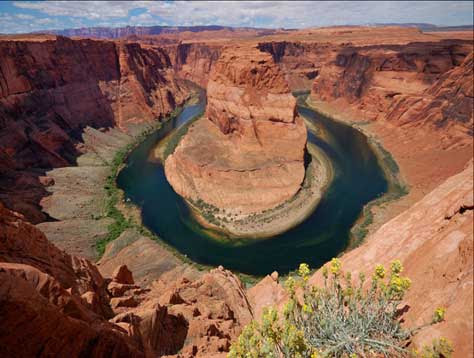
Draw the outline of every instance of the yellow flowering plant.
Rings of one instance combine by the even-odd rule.
[[[265,310],[260,323],[253,322],[245,328],[238,340],[232,344],[228,358],[249,358],[340,357],[344,358],[363,357],[428,357],[427,352],[443,352],[431,357],[448,358],[452,350],[445,340],[438,340],[436,344],[419,352],[409,351],[407,347],[413,334],[421,328],[408,329],[401,326],[399,306],[411,285],[411,280],[402,276],[403,266],[399,260],[392,261],[388,273],[383,265],[376,265],[370,282],[366,282],[366,275],[362,272],[358,274],[359,281],[354,283],[350,272],[343,273],[341,260],[334,258],[321,270],[324,280],[324,287],[317,287],[307,284],[311,270],[307,264],[300,265],[296,276],[289,276],[285,286],[289,297],[281,313],[272,308]],[[431,324],[435,324],[444,320],[445,312],[444,308],[439,308],[434,312]]]

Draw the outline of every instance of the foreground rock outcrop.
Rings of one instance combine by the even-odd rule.
[[[386,223],[372,235],[368,237],[363,245],[341,256],[343,272],[351,272],[354,281],[362,271],[369,277],[377,264],[383,264],[387,269],[393,260],[400,260],[404,267],[403,275],[411,279],[411,285],[400,308],[402,313],[401,320],[407,327],[414,328],[431,322],[434,310],[440,307],[446,308],[446,320],[441,323],[427,326],[419,331],[414,337],[413,342],[415,346],[431,345],[433,338],[446,337],[453,343],[454,351],[453,357],[460,358],[473,356],[474,348],[472,338],[474,332],[473,319],[474,309],[473,284],[474,280],[473,241],[474,200],[473,195],[473,162],[469,161],[463,171],[451,177],[406,211]],[[262,280],[246,292],[256,317],[259,317],[264,306],[276,306],[282,308],[289,296],[278,280],[278,276],[274,273]],[[309,284],[321,287],[324,283],[322,270],[318,270],[309,280]]]
[[[104,279],[95,266],[86,259],[71,256],[52,245],[40,230],[25,221],[22,216],[10,211],[0,204],[0,316],[2,323],[0,330],[0,356],[5,357],[34,356],[89,356],[93,357],[116,356],[135,357],[173,355],[179,353],[194,357],[225,356],[231,342],[252,318],[252,311],[240,280],[230,272],[220,267],[196,278],[188,279],[186,273],[179,275],[171,271],[145,287],[136,284],[131,271],[124,265],[116,267],[110,279]]]
[[[247,214],[272,208],[284,202],[296,194],[304,178],[305,171],[303,158],[306,142],[306,128],[301,118],[297,117],[295,111],[296,103],[282,74],[269,55],[253,47],[243,47],[235,49],[228,49],[223,53],[214,67],[208,86],[208,102],[205,118],[198,121],[190,127],[187,135],[182,139],[175,152],[167,158],[165,166],[167,178],[177,193],[188,199],[195,201],[200,200],[229,212]]]
[[[107,291],[107,284],[93,264],[86,260],[66,254],[48,242],[45,236],[37,228],[23,221],[21,216],[10,211],[0,204],[0,315],[2,322],[0,330],[0,354],[4,357],[33,356],[116,356],[125,355],[135,357],[145,356],[139,346],[132,341],[121,328],[108,322],[113,315]]]
[[[412,279],[412,285],[405,298],[408,309],[403,317],[409,326],[416,326],[430,321],[436,307],[446,307],[446,322],[423,329],[416,337],[415,343],[428,343],[437,336],[444,336],[453,342],[455,349],[455,357],[469,357],[474,351],[472,339],[474,328],[472,319],[474,312],[473,282],[474,278],[473,259],[473,222],[474,218],[473,185],[473,167],[472,160],[463,171],[447,180],[417,203],[395,218],[385,224],[375,233],[367,239],[366,243],[341,257],[344,270],[351,271],[355,278],[360,271],[368,273],[372,271],[375,264],[384,264],[387,268],[392,260],[400,259],[405,268],[404,275]],[[319,272],[309,282],[322,283],[322,278]]]

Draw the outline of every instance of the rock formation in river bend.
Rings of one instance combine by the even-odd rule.
[[[75,40],[59,37],[30,36],[26,38],[1,39],[0,45],[0,166],[2,173],[0,177],[0,198],[10,207],[27,215],[29,220],[36,222],[44,220],[44,216],[37,208],[38,198],[44,194],[37,172],[33,168],[47,168],[71,165],[81,150],[81,136],[86,125],[96,128],[116,126],[123,130],[133,129],[136,125],[153,122],[171,111],[184,100],[185,92],[170,74],[171,64],[168,54],[158,48],[143,48],[137,44],[124,44],[107,41]]]
[[[303,159],[306,142],[306,128],[302,119],[296,116],[295,106],[296,102],[281,72],[268,53],[264,53],[253,47],[241,47],[225,50],[214,67],[208,86],[208,102],[205,117],[193,124],[174,152],[166,161],[165,167],[167,178],[177,193],[186,198],[197,200],[201,199],[207,203],[227,210],[246,214],[272,208],[294,196],[299,189],[304,177],[305,171]]]

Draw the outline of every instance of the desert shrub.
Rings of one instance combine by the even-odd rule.
[[[393,261],[388,272],[384,266],[377,265],[368,283],[364,274],[360,273],[356,284],[350,273],[343,273],[340,260],[334,258],[328,267],[323,267],[324,287],[317,287],[307,284],[310,272],[308,265],[301,263],[297,276],[290,276],[286,282],[286,289],[290,297],[281,314],[273,308],[269,308],[264,311],[261,322],[254,321],[246,326],[236,342],[232,344],[228,358],[291,357],[410,357],[414,356],[429,357],[449,357],[452,350],[445,340],[437,341],[436,346],[423,349],[424,354],[407,349],[411,337],[420,327],[413,329],[407,329],[401,326],[399,306],[406,292],[410,288],[411,282],[408,278],[401,275],[403,268],[399,260]],[[444,320],[444,308],[435,310],[431,325]],[[439,355],[426,355],[432,352]]]
[[[425,346],[420,350],[414,350],[411,355],[418,358],[450,358],[454,350],[451,342],[445,338],[434,339],[431,346]]]

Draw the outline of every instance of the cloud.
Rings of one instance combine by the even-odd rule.
[[[134,26],[148,26],[160,24],[157,18],[153,16],[149,13],[143,13],[135,16],[131,16],[129,21],[128,22],[129,25]]]
[[[414,1],[408,2],[400,1],[252,1],[79,1],[14,1],[13,5],[20,11],[27,11],[28,14],[16,14],[19,23],[12,28],[18,30],[23,26],[25,31],[31,31],[32,26],[37,26],[43,30],[46,23],[35,22],[31,14],[38,14],[38,18],[51,18],[55,26],[78,27],[77,23],[87,26],[100,26],[104,23],[108,26],[135,25],[216,25],[284,28],[293,28],[353,24],[363,24],[389,22],[423,22],[446,25],[472,24],[473,2],[457,1]],[[0,26],[0,32],[7,26],[3,22]],[[5,19],[10,25],[11,19]]]
[[[17,18],[23,20],[30,20],[35,19],[35,17],[31,15],[25,14],[18,14],[14,16]]]
[[[91,19],[114,18],[119,18],[128,16],[129,11],[138,7],[137,5],[143,2],[121,1],[42,1],[36,2],[30,1],[24,2],[16,1],[12,4],[19,8],[35,10],[48,15],[53,16],[83,17]]]

